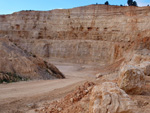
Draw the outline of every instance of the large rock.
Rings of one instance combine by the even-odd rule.
[[[50,79],[61,78],[65,78],[63,74],[52,64],[51,64],[36,56],[31,53],[27,53],[29,52],[23,50],[8,40],[6,39],[2,39],[1,37],[0,42],[0,72],[5,73],[3,74],[10,73],[8,74],[12,76],[15,75],[25,78],[32,79]],[[3,78],[5,78],[4,76]]]
[[[90,113],[132,113],[132,109],[133,109],[135,104],[134,103],[124,91],[117,86],[117,84],[110,82],[105,82],[101,85],[98,85],[93,88],[90,99]]]
[[[120,73],[119,75],[118,84],[121,89],[123,89],[126,93],[131,94],[141,94],[142,90],[142,88],[145,84],[145,75],[142,70],[135,66],[129,65],[123,65],[125,66],[121,67]]]

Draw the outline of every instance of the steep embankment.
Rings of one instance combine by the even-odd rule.
[[[36,56],[21,49],[8,40],[6,39],[1,38],[0,41],[0,83],[4,81],[5,82],[13,82],[22,80],[33,79],[49,79],[60,78],[64,78],[64,75],[53,65],[44,61]]]
[[[150,7],[124,7],[116,6],[94,5],[89,6],[81,7],[70,9],[66,9],[47,11],[23,11],[14,13],[10,15],[4,15],[0,16],[0,36],[8,37],[13,39],[13,41],[28,51],[39,56],[47,58],[54,58],[59,60],[64,61],[79,63],[93,63],[108,64],[112,63],[125,56],[129,56],[127,54],[134,49],[141,49],[146,48],[149,49],[149,42],[146,47],[145,41],[143,45],[143,40],[149,39],[150,33],[150,25],[149,21],[150,15]]]

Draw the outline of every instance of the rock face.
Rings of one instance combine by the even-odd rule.
[[[26,78],[31,79],[49,79],[60,78],[64,78],[64,75],[53,65],[46,62],[32,54],[25,51],[21,49],[10,41],[6,39],[2,39],[1,37],[0,42],[0,72],[5,73],[11,73],[8,75],[15,75]],[[6,78],[5,76],[4,78]]]
[[[119,76],[118,84],[120,88],[124,90],[126,93],[131,94],[141,94],[142,90],[142,88],[145,84],[145,76],[144,72],[135,66],[130,65],[126,65],[122,67],[121,68]]]
[[[117,6],[95,5],[89,5],[91,6],[80,7],[71,9],[67,9],[47,11],[23,11],[14,13],[10,15],[0,15],[0,36],[13,39],[12,40],[26,50],[32,53],[41,57],[59,59],[62,61],[74,62],[79,63],[96,63],[107,64],[112,63],[117,60],[124,56],[124,54],[129,52],[129,50],[136,49],[141,49],[145,48],[149,49],[150,35],[150,25],[149,21],[150,15],[150,7],[123,7]]]
[[[132,113],[132,109],[135,107],[134,103],[124,91],[117,86],[117,84],[110,82],[105,82],[101,85],[98,85],[93,88],[90,99],[90,113]]]

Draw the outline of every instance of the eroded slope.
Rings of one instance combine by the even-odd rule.
[[[64,76],[55,66],[51,64],[46,62],[32,54],[25,51],[21,49],[15,45],[10,41],[6,39],[1,38],[0,41],[0,64],[1,80],[6,79],[11,79],[10,75],[11,76],[12,76],[12,79],[14,79],[13,77],[17,77],[15,76],[22,77],[28,79],[51,79],[60,78],[64,78]],[[6,77],[7,76],[9,77]]]

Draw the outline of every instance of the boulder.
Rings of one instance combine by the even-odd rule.
[[[143,86],[145,85],[145,75],[143,71],[139,68],[135,66],[130,65],[126,65],[122,67],[121,68],[119,76],[118,83],[119,87],[125,91],[126,93],[131,94],[141,94]]]
[[[112,82],[105,82],[101,85],[98,85],[94,87],[91,93],[90,100],[90,113],[132,113],[132,111],[135,106],[135,104],[124,91],[117,86],[118,85]]]

